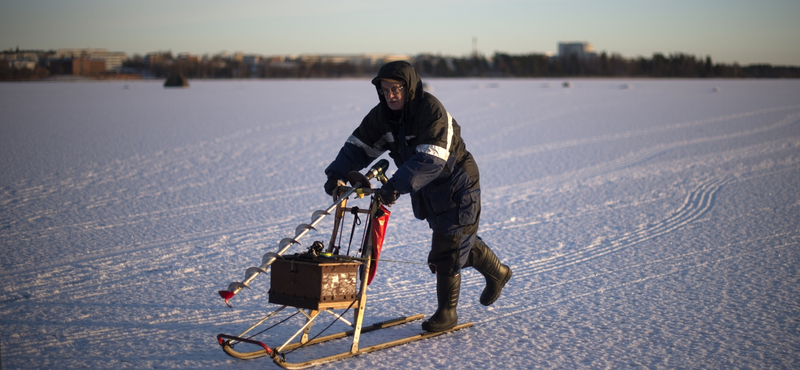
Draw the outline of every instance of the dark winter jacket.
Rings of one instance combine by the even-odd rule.
[[[380,101],[365,117],[346,142],[334,161],[325,171],[328,176],[345,180],[347,173],[365,168],[387,150],[398,168],[389,181],[392,187],[401,194],[410,193],[415,216],[421,219],[427,219],[433,229],[445,232],[454,226],[474,224],[478,217],[480,188],[478,167],[462,140],[460,127],[436,97],[423,90],[422,80],[408,62],[393,62],[383,66],[373,81]],[[381,79],[392,79],[405,81],[407,102],[400,113],[389,108],[381,91]]]

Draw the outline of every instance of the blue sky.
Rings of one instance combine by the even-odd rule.
[[[104,48],[133,55],[156,51],[189,52],[195,54],[213,54],[223,51],[273,55],[306,54],[400,53],[405,54],[432,53],[459,56],[471,53],[473,37],[477,38],[478,51],[487,55],[502,52],[513,54],[556,52],[558,41],[583,41],[592,43],[598,52],[618,53],[628,58],[681,52],[702,57],[710,55],[715,62],[750,64],[800,65],[800,0],[538,0],[521,1],[509,0],[410,0],[282,1],[134,0],[0,0],[0,49]]]

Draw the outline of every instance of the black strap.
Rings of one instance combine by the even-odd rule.
[[[347,253],[346,255],[349,255],[356,226],[361,225],[361,221],[358,215],[359,208],[354,206],[351,210],[351,212],[354,216],[353,224],[351,230],[350,240],[349,241]]]
[[[404,113],[399,120],[399,129],[397,141],[398,140],[398,144],[400,155],[401,160],[405,163],[406,157],[406,137],[404,121]]]

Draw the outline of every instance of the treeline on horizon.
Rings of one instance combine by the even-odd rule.
[[[542,54],[514,55],[498,53],[489,58],[483,56],[449,57],[430,55],[420,55],[410,60],[419,74],[425,77],[457,78],[472,77],[515,77],[519,78],[579,76],[590,77],[644,77],[667,78],[800,78],[800,67],[788,66],[774,66],[767,64],[755,64],[744,66],[733,64],[713,63],[711,57],[701,58],[681,53],[666,55],[656,53],[649,59],[643,57],[628,59],[616,54],[610,56],[604,52],[593,58],[580,58],[576,55],[566,58],[553,57]],[[148,70],[156,77],[166,77],[177,74],[190,78],[341,78],[374,76],[381,64],[371,66],[356,64],[298,60],[294,61],[268,62],[249,66],[243,62],[196,61],[192,62],[165,57],[172,63],[161,63]],[[146,68],[134,59],[126,63],[127,67]]]
[[[700,58],[682,53],[665,55],[657,53],[650,57],[625,58],[620,55],[603,52],[599,55],[560,57],[554,57],[542,54],[516,55],[497,53],[490,57],[479,55],[453,57],[424,54],[412,57],[410,61],[422,77],[451,78],[480,77],[495,78],[575,77],[641,77],[664,78],[800,78],[800,67],[790,66],[774,66],[767,64],[754,64],[743,66],[736,64],[713,63],[711,57]],[[171,52],[161,52],[153,63],[138,55],[123,62],[123,75],[139,74],[145,78],[164,78],[177,75],[192,79],[263,78],[345,78],[374,76],[382,63],[334,62],[327,61],[323,58],[271,59],[267,58],[254,62],[221,57],[186,59],[173,57]],[[13,70],[6,65],[0,67],[0,80],[37,79],[66,73],[56,69],[50,71],[39,67],[35,73]],[[107,75],[101,78],[115,78]]]

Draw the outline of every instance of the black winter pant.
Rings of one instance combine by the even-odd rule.
[[[471,249],[475,243],[484,243],[477,234],[479,222],[480,206],[478,203],[474,219],[474,223],[467,225],[459,225],[456,223],[452,223],[446,228],[437,227],[433,230],[431,250],[428,256],[428,263],[432,272],[437,273],[445,273],[451,276],[459,272],[461,268],[466,267],[468,261]],[[436,226],[441,226],[445,221],[442,216],[446,217],[449,215],[440,215]],[[458,208],[452,211],[457,212]]]

